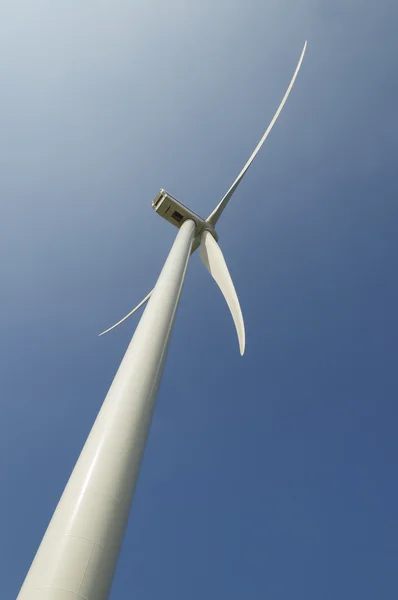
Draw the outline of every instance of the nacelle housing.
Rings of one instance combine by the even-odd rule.
[[[152,202],[152,206],[157,213],[169,222],[178,228],[180,228],[183,222],[189,219],[193,220],[196,225],[195,237],[203,230],[205,223],[203,219],[163,189],[161,189]]]

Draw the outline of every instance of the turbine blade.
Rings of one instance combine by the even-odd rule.
[[[105,330],[99,334],[99,337],[109,332],[114,329],[129,318],[131,316],[148,301],[153,291],[152,289],[148,294],[141,302],[119,321],[109,328]],[[191,251],[191,255],[196,251],[199,246],[199,243],[195,240],[194,240]]]
[[[220,202],[207,219],[207,222],[214,226],[217,222],[229,201],[260,149],[273,127],[291,91],[301,66],[307,46],[307,41],[305,41],[296,69],[285,94],[277,110],[263,136],[254,151],[234,182]]]
[[[125,321],[139,309],[144,304],[148,301],[153,291],[152,289],[147,296],[134,308],[129,313],[116,323],[112,326],[101,333],[98,335],[101,336],[107,333],[112,330]]]
[[[201,236],[200,253],[201,260],[218,285],[229,307],[237,332],[241,356],[244,354],[245,346],[245,331],[243,318],[238,298],[222,252],[217,243],[209,231],[204,231]]]

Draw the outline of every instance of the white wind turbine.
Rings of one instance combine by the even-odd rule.
[[[150,298],[148,305],[138,325],[91,431],[59,502],[16,600],[106,600],[109,594],[128,517],[154,407],[156,395],[164,365],[171,331],[190,255],[199,247],[202,261],[219,286],[230,309],[236,327],[241,355],[245,348],[245,330],[238,298],[222,253],[217,243],[216,223],[275,123],[289,95],[301,65],[306,48],[305,43],[291,82],[271,122],[248,161],[221,201],[205,221],[162,189],[152,203],[154,210],[180,229],[156,284],[151,293],[112,329],[131,315]]]

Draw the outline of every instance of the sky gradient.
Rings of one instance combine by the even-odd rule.
[[[293,0],[254,1],[68,0],[3,0],[0,9],[0,156],[1,254],[0,337],[0,466],[3,484],[0,496],[0,565],[3,597],[14,599],[138,321],[138,315],[102,339],[96,335],[131,309],[153,286],[176,232],[153,212],[150,202],[161,186],[204,217],[210,212],[234,180],[263,133],[289,83],[305,39],[309,45],[299,77],[280,118],[219,223],[219,239],[241,302],[247,333],[246,355],[240,358],[233,323],[221,294],[196,255],[191,259],[126,537],[110,598],[180,599],[365,600],[397,597],[398,518],[397,437],[398,236],[397,175],[398,141],[398,51],[396,2]]]

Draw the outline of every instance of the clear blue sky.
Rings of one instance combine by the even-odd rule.
[[[141,1],[113,0],[3,0],[0,9],[0,196],[1,200],[0,401],[0,535],[2,598],[15,597],[136,324],[136,317],[104,339],[95,335],[127,312],[152,287],[176,232],[152,211],[150,203],[161,186],[206,217],[232,182],[260,138],[288,84],[305,39],[309,48],[295,87],[279,121],[219,224],[220,242],[235,282],[247,326],[247,353],[240,359],[232,321],[221,295],[196,256],[191,261],[129,525],[110,599],[195,599],[350,600],[390,599],[397,597],[398,517],[397,456],[398,223],[397,190],[398,126],[398,9],[396,1],[246,0]]]

